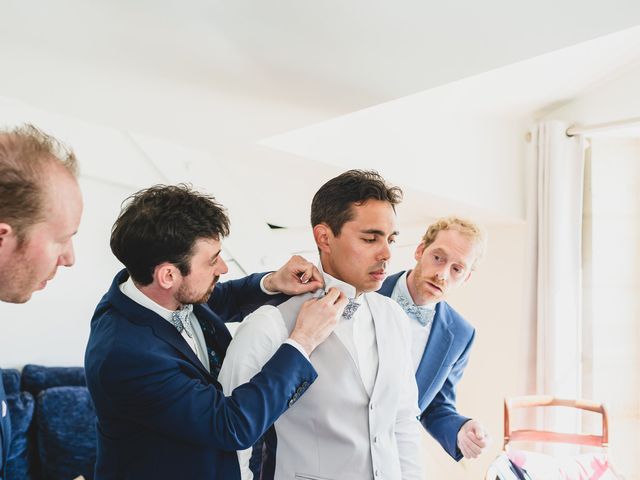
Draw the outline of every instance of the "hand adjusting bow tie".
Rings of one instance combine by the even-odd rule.
[[[343,309],[342,318],[349,320],[351,319],[360,306],[360,304],[354,299],[348,299],[348,303],[344,310]],[[326,295],[326,291],[322,290],[317,290],[314,295],[317,298],[321,298]]]
[[[409,316],[416,319],[422,326],[426,326],[432,323],[433,319],[435,315],[435,309],[430,309],[420,308],[410,301],[403,295],[398,295],[397,302]]]
[[[181,309],[174,312],[172,314],[170,321],[172,324],[178,331],[180,334],[184,330],[190,338],[193,338],[193,331],[191,323],[189,318],[191,313],[193,310],[193,305],[189,304],[190,305],[184,305]]]

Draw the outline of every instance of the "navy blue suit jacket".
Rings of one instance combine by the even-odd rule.
[[[11,438],[11,426],[10,419],[2,377],[2,371],[0,368],[0,480],[2,480],[5,476],[5,472]],[[3,402],[7,410],[6,415],[2,418],[2,408]]]
[[[470,419],[457,413],[456,404],[456,386],[462,376],[469,359],[469,355],[475,334],[475,329],[446,302],[440,301],[436,306],[436,311],[431,331],[421,360],[416,373],[419,395],[419,404],[421,411],[420,421],[425,428],[455,460],[460,460],[463,456],[457,446],[457,434],[462,425]],[[387,278],[378,293],[390,297],[399,278],[405,272],[400,272]]]
[[[225,397],[219,384],[208,372],[179,333],[169,322],[125,296],[118,287],[129,277],[123,270],[115,278],[109,290],[98,305],[91,322],[91,331],[85,357],[87,384],[96,408],[98,444],[95,479],[186,479],[231,480],[240,478],[236,450],[250,447],[263,433],[315,379],[317,374],[307,359],[294,347],[284,344],[258,374],[250,382],[235,389],[230,397]],[[210,323],[215,330],[216,341],[225,353],[231,337],[222,318],[231,318],[241,307],[240,297],[257,304],[260,297],[268,298],[259,288],[260,275],[253,275],[244,279],[217,284],[210,303],[220,306],[215,314],[208,305],[194,305],[194,313],[200,319]]]

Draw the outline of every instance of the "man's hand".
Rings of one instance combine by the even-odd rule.
[[[294,255],[286,264],[277,271],[267,275],[264,280],[264,287],[271,292],[280,292],[289,295],[296,295],[317,290],[323,286],[323,279],[317,268],[310,262],[298,255]]]
[[[458,447],[465,458],[476,458],[482,454],[488,445],[490,440],[488,435],[480,423],[475,420],[469,420],[460,429],[457,436]]]
[[[325,296],[319,299],[313,298],[305,302],[302,306],[297,318],[295,326],[289,338],[295,341],[302,346],[309,356],[318,345],[319,345],[330,335],[335,328],[340,317],[349,300],[346,297],[342,292],[335,288],[330,288]]]

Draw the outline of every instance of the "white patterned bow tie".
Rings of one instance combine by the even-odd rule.
[[[403,295],[398,295],[397,302],[409,316],[416,319],[422,326],[426,326],[432,323],[433,319],[435,315],[435,309],[430,309],[420,308],[410,301]]]
[[[348,303],[343,312],[342,317],[343,318],[347,320],[350,320],[358,309],[360,305],[359,303],[354,300],[356,299],[350,299],[349,298]]]
[[[185,305],[179,310],[173,312],[170,320],[172,324],[178,331],[180,334],[184,330],[190,338],[193,338],[193,331],[192,326],[190,320],[190,315],[193,310],[193,305],[189,304],[190,305]]]

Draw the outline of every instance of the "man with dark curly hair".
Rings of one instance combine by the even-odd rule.
[[[223,321],[269,301],[268,290],[294,294],[317,288],[321,284],[303,259],[295,259],[303,268],[283,268],[271,275],[255,274],[242,279],[218,284],[219,277],[228,271],[221,253],[222,241],[229,233],[229,221],[225,210],[210,196],[194,191],[186,185],[166,186],[159,185],[136,193],[128,199],[112,229],[111,250],[126,268],[117,275],[94,313],[85,359],[87,383],[97,412],[98,447],[95,479],[240,479],[240,473],[235,450],[251,446],[276,419],[292,405],[316,379],[317,374],[308,357],[332,331],[347,300],[337,289],[330,290],[326,297],[305,303],[290,334],[256,375],[225,396],[217,379],[231,336]]]

